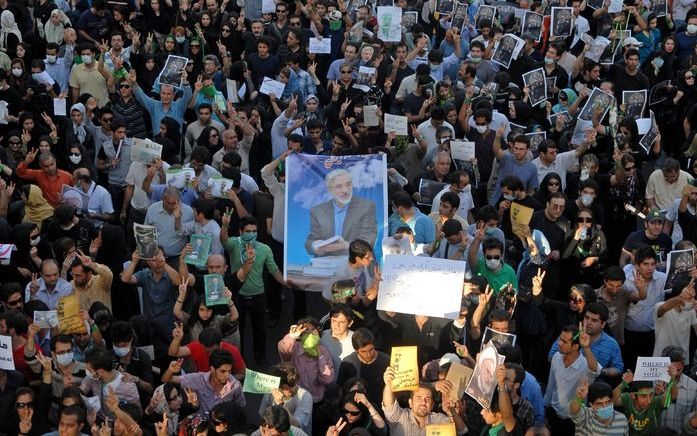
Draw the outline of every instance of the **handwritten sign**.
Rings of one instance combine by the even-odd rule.
[[[453,387],[450,391],[450,399],[454,401],[460,400],[463,396],[468,383],[473,373],[473,369],[457,362],[452,362],[445,379],[451,383]]]
[[[475,158],[475,142],[455,141],[450,141],[450,145],[451,157],[455,160],[463,161],[468,162]]]
[[[636,367],[634,374],[634,381],[652,381],[659,380],[667,382],[671,380],[668,374],[668,369],[671,364],[670,357],[638,357]]]
[[[332,38],[309,38],[309,53],[324,54],[331,54],[331,44]]]
[[[425,427],[425,436],[456,436],[456,428],[454,422],[449,423],[435,424],[427,424]]]
[[[7,370],[15,370],[15,366],[13,358],[13,354],[12,341],[10,336],[0,336],[0,369]]]
[[[531,219],[534,211],[534,209],[520,204],[516,202],[512,202],[510,208],[510,215],[513,233],[517,235],[524,234],[529,225]]]
[[[285,88],[285,84],[281,82],[272,79],[268,77],[264,77],[262,84],[259,90],[260,93],[268,95],[273,94],[277,98],[281,98],[282,95]]]
[[[379,125],[379,119],[377,113],[378,109],[377,105],[367,105],[363,106],[363,110],[364,122],[367,127],[374,127]]]
[[[59,324],[62,333],[69,334],[77,333],[82,334],[86,333],[87,331],[84,321],[80,315],[80,304],[77,295],[68,295],[60,299],[57,306],[57,309]]]
[[[279,389],[281,378],[253,371],[247,368],[245,370],[245,377],[243,387],[243,392],[258,394],[270,393],[274,389]]]
[[[419,383],[419,376],[417,354],[417,346],[407,346],[405,347],[392,347],[391,353],[390,366],[394,369],[395,377],[392,383],[392,392],[407,391],[413,391],[418,389]]]
[[[424,257],[417,257],[393,255],[387,255],[385,259],[382,275],[383,280],[379,289],[377,309],[387,311],[452,319],[456,319],[459,314],[466,266],[466,262]]]
[[[400,136],[408,136],[408,126],[407,117],[405,116],[394,115],[385,113],[384,116],[384,133],[388,133],[393,132]]]

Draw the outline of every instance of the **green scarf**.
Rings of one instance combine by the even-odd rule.
[[[304,350],[307,355],[314,358],[319,358],[319,353],[318,346],[320,341],[320,337],[318,333],[315,332],[310,334],[304,334],[301,338],[301,342]]]

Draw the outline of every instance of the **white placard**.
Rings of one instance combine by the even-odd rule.
[[[638,357],[634,375],[634,381],[652,381],[659,380],[667,382],[671,380],[668,374],[668,369],[671,364],[670,357]]]
[[[67,116],[66,98],[53,98],[53,104],[54,116]]]
[[[399,136],[408,136],[408,120],[406,116],[393,115],[389,114],[384,114],[384,133],[395,132]]]
[[[638,133],[639,135],[643,135],[647,133],[651,128],[652,126],[652,122],[651,118],[640,118],[635,120],[635,121],[637,125]]]
[[[282,95],[285,88],[285,84],[281,82],[275,80],[268,77],[264,77],[261,87],[260,86],[259,92],[268,95],[273,93],[275,97],[280,99]]]
[[[274,0],[262,0],[262,14],[271,14],[275,13],[276,9],[276,5]]]
[[[309,38],[309,53],[322,54],[331,54],[331,38]]]
[[[385,42],[400,42],[402,38],[402,8],[395,6],[377,6],[377,20],[379,28],[379,32],[378,37]]]
[[[0,336],[0,369],[7,370],[15,370],[15,366],[13,358],[13,352],[12,341],[10,336]]]
[[[43,328],[53,328],[58,326],[58,316],[56,310],[50,310],[48,311],[34,311],[34,316],[33,323]]]
[[[379,125],[379,119],[377,115],[378,105],[369,105],[367,106],[363,106],[363,112],[364,122],[367,127],[374,127]]]
[[[385,259],[382,274],[382,281],[378,294],[377,309],[385,311],[437,317],[451,319],[456,319],[459,315],[462,296],[462,288],[465,275],[466,262],[434,258],[393,255],[387,255]]]
[[[239,103],[239,100],[237,92],[237,87],[235,82],[231,79],[226,79],[226,84],[227,98],[233,103]]]
[[[469,162],[475,157],[475,142],[455,141],[450,141],[450,147],[451,155],[452,159],[457,160]]]

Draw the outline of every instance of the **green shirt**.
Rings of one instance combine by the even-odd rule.
[[[658,396],[655,394],[648,408],[642,412],[637,411],[634,406],[630,393],[622,393],[621,398],[623,405],[624,413],[627,418],[629,426],[629,435],[634,436],[647,435],[657,428],[665,399],[664,395]]]
[[[264,266],[268,271],[272,275],[280,270],[274,261],[271,249],[265,244],[257,242],[255,252],[255,258],[251,269],[244,283],[240,289],[240,295],[245,296],[252,296],[264,293],[264,281],[263,277]],[[230,237],[223,246],[229,255],[229,260],[231,271],[237,271],[242,265],[240,256],[241,242],[239,237]]]
[[[515,272],[511,266],[505,263],[503,265],[497,272],[490,270],[486,265],[486,261],[484,257],[480,257],[478,260],[477,269],[478,274],[486,278],[489,284],[494,291],[494,295],[498,295],[501,288],[505,285],[512,284],[513,288],[517,290],[518,286],[517,278]]]

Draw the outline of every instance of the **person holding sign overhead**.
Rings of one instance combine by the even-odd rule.
[[[260,416],[268,406],[274,405],[281,406],[288,411],[289,417],[292,424],[300,428],[308,434],[312,434],[312,420],[313,402],[311,394],[308,391],[297,385],[298,379],[298,374],[294,365],[290,362],[282,362],[273,368],[269,374],[280,378],[280,382],[279,387],[264,395],[259,408]]]
[[[512,267],[503,261],[503,244],[497,239],[493,237],[488,237],[484,239],[486,231],[486,226],[479,225],[469,249],[468,260],[472,273],[481,275],[485,277],[493,290],[495,295],[504,287],[511,285],[516,289],[518,288],[518,282],[515,272]],[[479,258],[478,253],[480,245],[482,246],[483,256]]]
[[[382,399],[383,411],[390,430],[390,434],[397,435],[416,435],[425,434],[425,426],[429,424],[448,423],[455,423],[458,436],[464,434],[468,431],[466,425],[460,414],[461,410],[461,402],[451,402],[447,397],[443,399],[442,408],[448,412],[444,413],[433,412],[434,400],[433,389],[428,385],[422,384],[415,390],[410,392],[409,403],[409,408],[404,408],[399,405],[392,390],[392,385],[395,380],[395,369],[390,366],[386,370],[383,376],[385,385]]]
[[[512,400],[506,385],[506,367],[503,365],[499,365],[496,369],[497,390],[488,408],[482,409],[481,415],[487,425],[482,432],[492,435],[505,435],[514,434],[518,423],[514,414]]]

